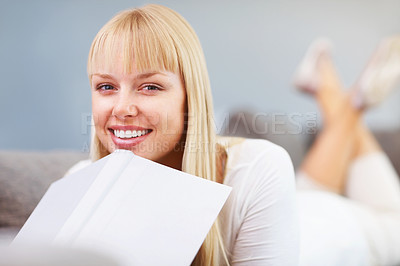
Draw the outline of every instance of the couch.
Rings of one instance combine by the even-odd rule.
[[[62,177],[69,168],[78,161],[88,158],[88,154],[78,151],[8,151],[4,150],[0,152],[0,234],[6,232],[10,232],[14,234],[19,230],[35,207],[51,183],[56,180]],[[252,138],[262,138],[267,139],[284,147],[290,154],[294,163],[295,167],[298,167],[317,131],[318,130],[308,130],[295,134],[292,127],[286,123],[277,123],[278,127],[273,130],[257,130],[259,126],[271,125],[271,122],[267,116],[260,119],[254,120],[254,113],[250,112],[235,112],[230,118],[228,122],[225,126],[219,133],[225,135],[240,136]],[[398,173],[400,173],[400,130],[374,132],[378,140],[388,155]]]

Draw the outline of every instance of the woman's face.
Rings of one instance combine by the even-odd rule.
[[[117,149],[124,149],[129,150],[140,156],[172,167],[179,168],[182,162],[183,148],[179,145],[183,139],[185,105],[186,107],[186,92],[181,77],[171,72],[139,72],[133,68],[130,74],[124,73],[122,58],[114,58],[113,66],[106,66],[101,62],[94,66],[91,77],[92,99],[92,110],[97,135],[102,144],[110,153]]]

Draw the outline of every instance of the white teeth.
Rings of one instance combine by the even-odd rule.
[[[133,138],[142,136],[147,134],[151,131],[149,130],[141,130],[135,131],[137,130],[125,130],[127,131],[121,130],[114,130],[114,135],[119,138]]]

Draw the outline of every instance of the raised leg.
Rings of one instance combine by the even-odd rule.
[[[343,193],[346,182],[347,170],[353,158],[356,148],[357,130],[357,126],[360,116],[360,112],[352,108],[348,98],[339,109],[338,115],[339,119],[333,119],[330,123],[326,124],[309,151],[301,166],[301,170],[318,183],[337,193]]]
[[[330,124],[336,118],[336,114],[342,106],[346,98],[346,94],[342,90],[343,87],[336,70],[334,66],[331,58],[327,55],[320,59],[319,68],[319,88],[316,90],[315,97],[319,105],[323,117],[324,125]]]

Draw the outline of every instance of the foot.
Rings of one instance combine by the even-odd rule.
[[[329,57],[330,55],[331,43],[326,39],[321,38],[314,41],[309,48],[306,54],[296,72],[294,78],[294,86],[301,90],[301,91],[314,94],[320,86],[321,80],[319,69],[322,61],[324,57]]]
[[[325,125],[330,123],[335,116],[346,97],[342,89],[342,85],[331,58],[331,52],[330,52],[332,45],[327,39],[322,39],[320,38],[312,43],[297,71],[294,80],[294,85],[303,92],[309,93],[313,95],[317,101],[320,107]]]
[[[400,81],[400,35],[385,39],[381,42],[370,60],[370,61],[354,86],[354,90],[353,105],[359,109],[364,109],[378,104],[382,102],[398,84]]]

